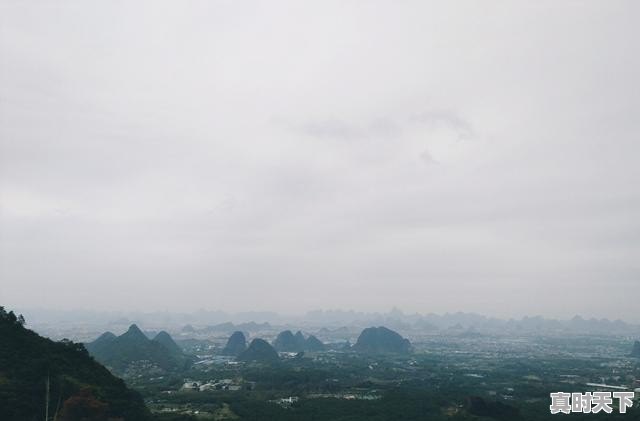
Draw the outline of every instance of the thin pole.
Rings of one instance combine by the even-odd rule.
[[[46,394],[45,413],[45,421],[49,421],[49,412],[50,384],[50,380],[49,373],[48,373],[46,385]]]

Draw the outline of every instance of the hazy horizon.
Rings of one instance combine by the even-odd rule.
[[[504,318],[540,315],[565,319],[578,315],[638,322],[640,289],[640,97],[639,93],[638,2],[387,2],[383,1],[263,2],[23,2],[1,1],[0,12],[0,304],[4,307],[149,311],[182,311],[202,308],[229,312],[274,310],[291,315],[319,308],[345,308],[369,312],[397,307],[408,313],[472,312]]]
[[[640,318],[634,315],[624,318],[597,317],[592,314],[576,314],[565,316],[558,316],[539,314],[525,314],[503,315],[481,312],[469,312],[464,310],[439,312],[423,311],[409,312],[397,307],[367,311],[362,311],[351,309],[329,308],[316,308],[301,312],[283,312],[276,309],[250,309],[235,311],[226,311],[219,309],[209,309],[201,308],[182,311],[172,311],[164,309],[141,311],[133,309],[113,309],[105,310],[86,308],[39,308],[29,307],[5,308],[7,311],[11,310],[24,315],[29,323],[30,318],[36,316],[38,322],[43,322],[43,315],[73,315],[80,316],[84,314],[103,317],[136,317],[165,315],[174,317],[183,316],[193,317],[200,324],[212,324],[228,322],[239,323],[255,322],[260,323],[266,322],[287,323],[306,320],[310,317],[319,317],[321,312],[326,316],[334,317],[338,322],[340,313],[344,316],[351,315],[359,317],[375,317],[388,317],[392,319],[401,313],[400,318],[410,318],[414,316],[434,316],[441,317],[459,315],[470,315],[506,321],[511,319],[516,320],[541,317],[548,320],[568,321],[576,317],[586,320],[594,319],[598,320],[607,319],[613,321],[620,320],[632,325],[640,325]],[[215,315],[219,318],[214,321],[206,319],[207,315]],[[84,319],[77,319],[77,323],[84,323]],[[201,315],[204,319],[198,319]],[[137,322],[133,318],[132,323]],[[61,320],[57,319],[53,322]]]

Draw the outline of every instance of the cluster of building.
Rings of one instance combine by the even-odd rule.
[[[275,403],[281,406],[286,408],[289,407],[295,403],[299,401],[299,397],[295,396],[291,396],[289,397],[272,400],[269,402]]]
[[[374,391],[370,392],[356,393],[352,392],[344,393],[322,394],[311,394],[306,397],[310,399],[327,398],[331,398],[349,400],[376,400],[381,398],[381,395],[377,394]]]
[[[185,379],[184,383],[180,389],[182,391],[200,391],[198,392],[221,390],[235,391],[244,390],[252,390],[255,386],[255,382],[246,382],[241,380],[231,379],[224,379],[204,381],[197,381]]]

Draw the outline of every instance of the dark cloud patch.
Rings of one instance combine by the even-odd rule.
[[[366,136],[366,131],[359,128],[344,121],[335,119],[314,121],[302,126],[301,131],[307,135],[312,137],[334,139],[340,139],[349,140],[360,139]]]
[[[401,136],[402,132],[402,128],[393,120],[389,118],[375,118],[364,124],[351,123],[343,120],[332,119],[326,120],[313,121],[303,125],[301,129],[302,133],[312,137],[339,140],[383,139],[392,139]]]
[[[460,140],[464,140],[472,138],[474,135],[474,131],[470,122],[454,111],[441,109],[436,109],[415,114],[410,117],[410,121],[424,125],[431,129],[438,129],[443,128],[455,131],[459,136]]]

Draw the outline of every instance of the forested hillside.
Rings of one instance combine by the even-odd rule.
[[[4,421],[44,420],[48,405],[49,418],[59,421],[67,421],[83,419],[94,421],[118,420],[133,421],[144,421],[150,419],[150,415],[141,397],[135,392],[127,388],[122,380],[114,376],[103,366],[90,357],[83,345],[67,341],[56,342],[42,337],[25,327],[25,320],[0,306],[0,419]],[[47,383],[49,383],[49,398],[47,403]]]

